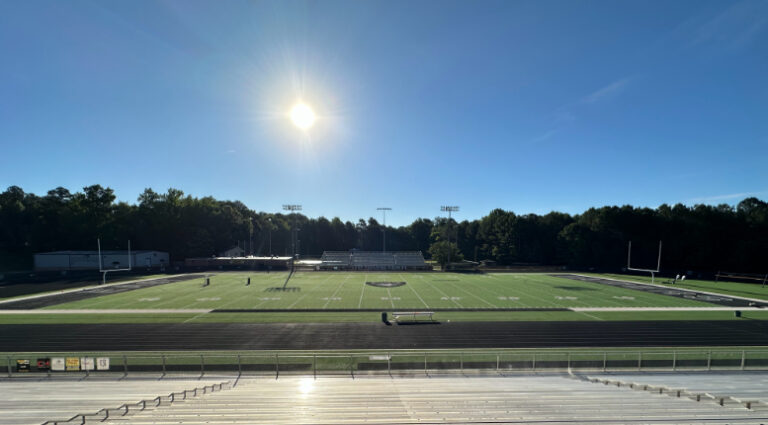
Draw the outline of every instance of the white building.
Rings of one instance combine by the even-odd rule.
[[[99,251],[57,251],[46,253],[39,253],[34,255],[34,270],[99,270]],[[169,266],[169,254],[165,252],[140,250],[142,251],[131,251],[130,265],[134,268],[159,268]],[[104,269],[120,269],[129,267],[129,260],[127,251],[101,251],[101,264]]]
[[[223,252],[218,256],[223,257],[244,257],[246,253],[244,249],[238,246],[235,246]]]

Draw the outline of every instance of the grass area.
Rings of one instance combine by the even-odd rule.
[[[679,307],[713,306],[708,303],[592,283],[563,279],[540,274],[484,274],[422,273],[299,272],[294,275],[288,285],[294,291],[277,291],[284,283],[287,273],[223,273],[212,276],[210,286],[202,286],[202,279],[174,283],[47,307],[57,309],[332,309],[356,309],[399,310],[445,308],[535,308],[600,307]],[[407,282],[403,286],[388,288],[369,286],[366,282]],[[245,286],[247,277],[251,277],[251,286]]]
[[[89,279],[77,281],[67,280],[37,283],[17,283],[11,284],[7,283],[0,285],[0,300],[9,300],[36,295],[54,294],[65,290],[82,289],[98,286],[100,283],[100,279]],[[122,276],[116,275],[108,277],[107,284],[130,281],[167,277],[173,275],[163,274],[150,274],[141,276],[133,275]],[[14,293],[14,295],[9,295],[3,293]]]
[[[0,314],[0,324],[69,324],[110,323],[114,324],[151,323],[328,323],[351,322],[380,322],[380,314],[375,312],[324,312],[314,313],[279,312],[275,313],[215,313],[193,314],[180,313],[124,314]],[[735,318],[733,313],[728,311],[612,312],[583,312],[557,311],[551,312],[439,312],[433,317],[440,322],[457,321],[591,321],[604,320],[608,321],[677,320],[768,320],[768,311],[744,311],[741,319]]]
[[[442,273],[418,273],[306,272],[296,273],[287,285],[295,291],[276,291],[285,281],[286,273],[253,273],[231,272],[211,276],[211,286],[203,286],[202,278],[51,306],[46,309],[157,309],[158,313],[28,314],[0,314],[0,324],[155,323],[291,323],[380,322],[380,313],[354,311],[359,308],[391,312],[395,310],[426,310],[434,308],[478,308],[659,307],[708,307],[714,304],[599,284],[558,278],[540,274],[512,274],[506,273],[477,275]],[[743,319],[737,319],[730,311],[629,311],[579,312],[563,311],[447,311],[435,313],[435,319],[442,322],[457,321],[567,321],[626,320],[768,320],[768,311],[743,311]],[[286,312],[236,313],[176,313],[174,309],[217,309],[277,309]],[[713,288],[714,282],[686,281],[685,285],[677,286],[713,291],[731,283]],[[373,287],[365,283],[387,281],[407,282],[404,286],[389,288]],[[643,282],[649,281],[650,277],[615,275],[601,275]],[[341,312],[297,312],[292,309],[346,309]],[[748,286],[740,292],[760,290],[753,285],[734,284]],[[249,276],[251,280],[251,286],[244,285]],[[152,275],[141,278],[159,277],[163,275]]]
[[[759,299],[768,301],[768,285],[764,288],[758,283],[754,284],[725,281],[713,281],[686,279],[685,281],[667,285],[671,287],[711,292],[742,297]],[[605,277],[644,283],[651,283],[651,277],[625,274],[602,274],[586,273],[589,275],[599,277]],[[655,284],[664,284],[669,280],[666,278],[655,278]]]

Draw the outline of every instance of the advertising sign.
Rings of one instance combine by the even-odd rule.
[[[30,361],[27,359],[20,359],[16,360],[16,371],[19,372],[29,372],[30,370]]]
[[[101,357],[96,359],[96,369],[99,370],[103,370],[108,371],[110,368],[110,358],[108,357]]]
[[[51,370],[54,371],[64,371],[65,369],[65,359],[63,358],[51,358]]]
[[[41,371],[46,371],[51,369],[51,359],[47,358],[38,358],[37,361],[37,369]]]
[[[79,371],[80,369],[80,359],[76,357],[67,357],[65,360],[66,371]]]
[[[81,357],[80,360],[80,369],[89,371],[94,370],[94,358],[88,357]]]

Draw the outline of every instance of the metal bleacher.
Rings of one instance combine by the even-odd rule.
[[[325,251],[321,258],[321,268],[326,269],[351,270],[424,270],[428,268],[421,251],[403,252],[349,251]]]
[[[225,423],[232,424],[298,424],[485,423],[611,423],[615,424],[644,423],[765,423],[765,412],[747,409],[742,406],[699,402],[686,398],[677,398],[649,391],[635,391],[557,375],[526,375],[522,376],[446,376],[395,378],[384,377],[334,378],[291,377],[276,379],[242,379],[235,388],[172,404],[149,408],[133,415],[107,420],[104,424],[129,424],[140,425],[178,423],[191,424]]]
[[[115,409],[114,416],[121,416],[123,409],[116,409],[127,403],[134,403],[144,400],[150,401],[158,397],[167,396],[171,393],[222,383],[222,379],[195,378],[185,379],[165,379],[159,380],[155,377],[145,379],[112,377],[113,378],[65,379],[8,379],[0,382],[0,425],[41,424],[47,421],[58,421],[64,423],[75,415],[90,414],[106,409]],[[79,418],[68,423],[82,423]]]
[[[647,388],[676,396],[679,392],[690,397],[704,398],[720,403],[731,403],[745,405],[749,404],[750,409],[761,410],[768,413],[768,374],[754,371],[744,372],[734,371],[732,372],[700,373],[693,372],[687,373],[631,373],[623,374],[619,373],[601,374],[589,378],[603,381],[607,380],[616,383],[621,383],[625,386],[631,385],[636,388]]]

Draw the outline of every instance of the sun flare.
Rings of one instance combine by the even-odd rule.
[[[307,130],[313,126],[316,120],[316,116],[314,112],[311,107],[303,103],[298,103],[291,108],[290,116],[291,120],[295,126],[302,130]]]

